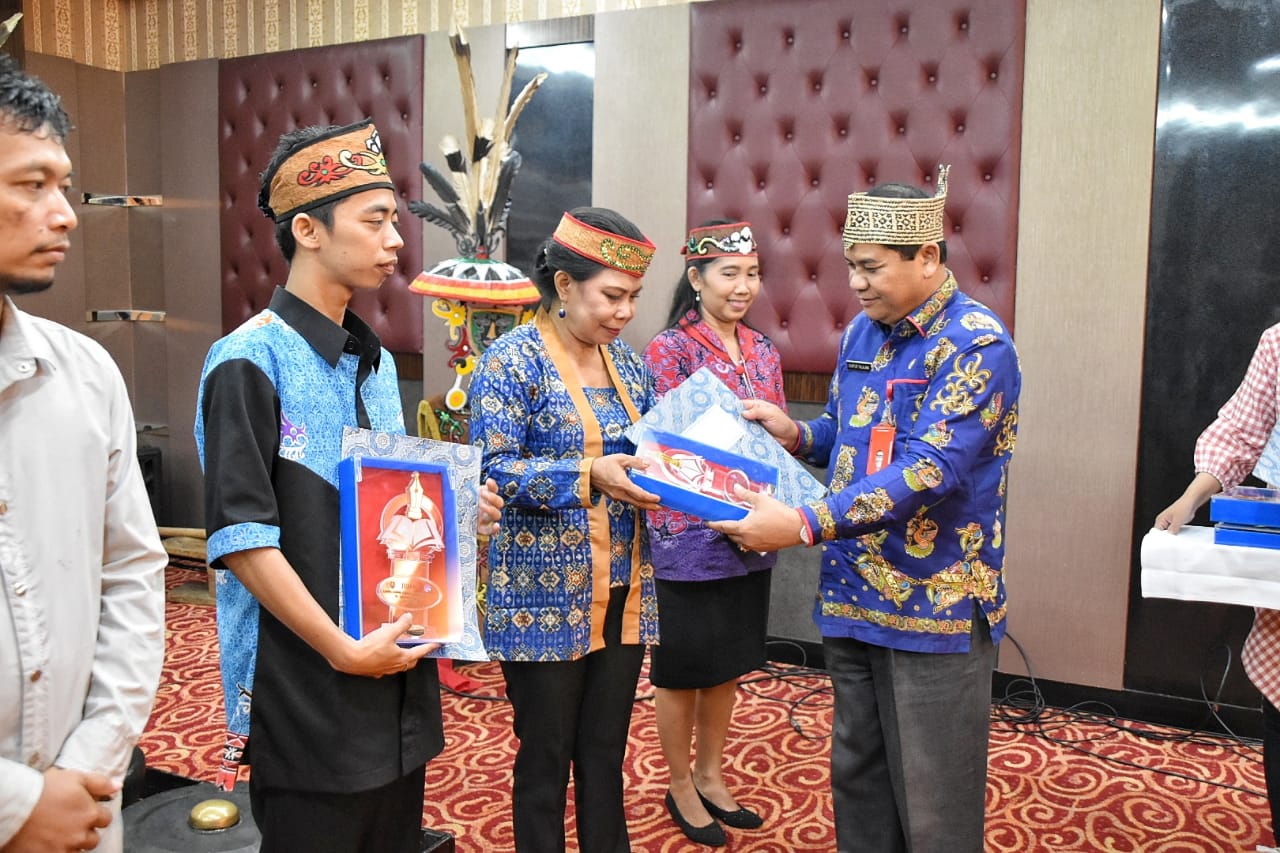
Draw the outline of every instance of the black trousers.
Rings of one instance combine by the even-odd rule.
[[[1263,739],[1263,762],[1265,782],[1267,791],[1274,835],[1280,836],[1280,711],[1264,697],[1262,703],[1264,728]]]
[[[421,853],[425,773],[425,765],[398,780],[372,790],[350,793],[302,791],[256,786],[250,780],[250,798],[253,817],[262,837],[259,853],[375,853]]]
[[[837,846],[840,853],[982,853],[984,846],[984,812],[992,675],[996,654],[986,622],[979,611],[974,618],[970,652],[958,654],[930,654],[898,651],[850,639],[824,637],[824,657],[835,693],[831,757],[831,778]]]
[[[540,662],[505,662],[501,664],[513,710],[515,734],[520,741],[513,772],[513,819],[516,853],[562,853],[565,849],[565,816],[570,769],[574,778],[577,833],[580,853],[626,853],[630,850],[623,800],[623,762],[644,646],[620,644],[622,613],[627,592],[625,587],[612,590],[605,626],[605,647],[574,661]]]

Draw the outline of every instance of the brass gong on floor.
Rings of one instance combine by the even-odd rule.
[[[250,853],[259,849],[260,835],[251,816],[247,784],[231,792],[220,792],[210,783],[199,783],[152,795],[123,809],[125,853]]]

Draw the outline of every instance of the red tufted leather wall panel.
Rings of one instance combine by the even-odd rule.
[[[391,176],[401,198],[401,232],[406,245],[399,251],[398,271],[376,292],[356,294],[351,306],[378,334],[392,352],[422,352],[422,300],[408,291],[407,284],[422,269],[422,236],[420,223],[402,205],[411,196],[420,197],[421,178],[417,170],[423,151],[422,87],[424,68],[424,39],[421,35],[224,60],[219,65],[219,125],[222,267],[222,315],[224,332],[233,329],[268,304],[274,285],[283,284],[289,270],[274,240],[274,224],[256,208],[259,179],[281,134],[306,125],[343,125],[371,116],[379,130]]]
[[[931,188],[938,163],[951,163],[946,223],[948,262],[963,289],[993,309],[1013,327],[1025,0],[790,0],[720,0],[692,5],[688,223],[722,217],[752,221],[759,239],[765,286],[748,320],[777,343],[787,372],[831,372],[843,328],[859,308],[849,286],[840,238],[848,194],[894,180]]]

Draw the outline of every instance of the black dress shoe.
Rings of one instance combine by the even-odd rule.
[[[716,847],[726,845],[726,837],[723,829],[714,819],[710,824],[699,827],[695,827],[688,823],[678,809],[669,789],[665,798],[665,804],[670,815],[687,838],[699,844]]]
[[[714,818],[728,826],[741,829],[753,829],[761,827],[764,821],[762,817],[751,810],[741,807],[733,811],[728,811],[717,806],[698,791],[698,795],[703,805]]]

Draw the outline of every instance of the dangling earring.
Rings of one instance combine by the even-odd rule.
[[[695,303],[700,303],[701,301],[701,296],[700,291],[696,290],[695,291]]]
[[[566,314],[566,308],[562,300],[561,306],[558,311],[558,315],[561,319],[565,318]]]

